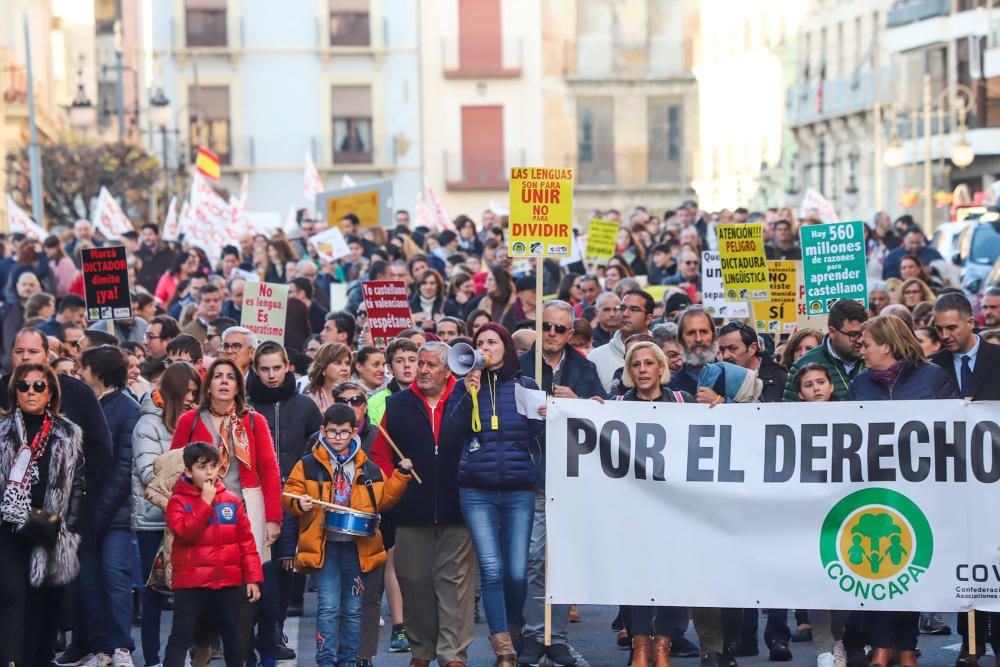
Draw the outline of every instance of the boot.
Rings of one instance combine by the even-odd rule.
[[[669,655],[671,643],[671,638],[664,636],[656,635],[653,639],[652,649],[653,667],[670,667]]]
[[[517,661],[510,633],[506,632],[490,636],[490,641],[496,657],[495,667],[517,667]]]
[[[869,663],[869,667],[888,667],[893,655],[892,649],[886,648],[873,648],[871,658]],[[913,664],[915,665],[915,659]]]
[[[916,651],[910,650],[902,650],[897,652],[897,655],[899,667],[917,667],[917,658]]]
[[[647,635],[635,635],[632,639],[632,667],[649,667],[650,649],[650,637]]]

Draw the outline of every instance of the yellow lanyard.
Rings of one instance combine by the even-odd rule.
[[[496,381],[494,376],[490,376],[488,379],[490,387],[491,408],[493,413],[491,419],[491,426],[492,430],[499,430],[499,424],[498,417],[496,413]]]
[[[473,432],[481,432],[482,428],[479,412],[478,389],[474,387],[469,387],[468,389],[471,397],[473,406],[472,415],[472,420],[471,425]]]

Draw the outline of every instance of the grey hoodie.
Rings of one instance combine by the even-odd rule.
[[[151,391],[141,401],[139,418],[133,434],[132,492],[132,528],[136,531],[153,531],[165,529],[165,518],[161,509],[146,500],[145,489],[154,476],[153,464],[158,457],[170,449],[173,434],[162,421],[163,409],[154,405]]]

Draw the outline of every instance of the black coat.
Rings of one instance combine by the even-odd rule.
[[[141,260],[142,265],[137,278],[138,283],[147,289],[151,294],[155,293],[157,283],[162,274],[169,272],[176,256],[175,252],[167,244],[160,242],[153,249],[143,244],[137,249],[136,256]]]
[[[252,370],[248,380],[248,401],[251,407],[265,418],[271,433],[282,481],[286,481],[295,465],[308,451],[307,442],[312,435],[318,432],[321,426],[322,416],[314,401],[306,395],[297,393],[294,374],[288,372],[284,386],[272,390],[266,387]]]
[[[603,397],[606,395],[595,365],[569,344],[565,349],[565,357],[562,363],[560,384],[569,388],[580,398],[586,399],[595,396]],[[535,345],[521,355],[519,359],[523,375],[535,379]],[[542,376],[542,388],[547,392],[552,392],[552,369],[543,359]]]
[[[918,365],[907,363],[898,376],[892,387],[886,387],[872,378],[870,369],[863,369],[854,380],[847,393],[846,401],[895,400],[918,400],[959,398],[958,389],[941,368],[933,363],[922,363]]]
[[[782,402],[782,397],[788,374],[788,371],[782,366],[766,355],[762,357],[760,366],[758,369],[758,377],[762,382],[763,386],[759,401],[767,403],[772,403]]]
[[[97,503],[102,493],[107,472],[113,465],[113,447],[111,435],[104,413],[93,391],[82,381],[60,374],[58,378],[60,383],[61,399],[61,415],[78,426],[82,432],[82,444],[85,460],[86,500],[83,506],[79,534],[92,534],[94,529],[94,519]],[[5,410],[9,408],[7,391],[0,391],[0,409]],[[9,385],[10,375],[4,375],[0,382],[4,388]]]
[[[1000,400],[1000,345],[991,344],[980,339],[980,346],[977,354],[975,366],[973,370],[971,397],[974,401]],[[942,349],[930,357],[931,362],[941,367],[961,393],[960,383],[955,373],[953,354],[946,349]]]
[[[120,389],[102,396],[99,400],[110,430],[114,449],[112,465],[105,470],[103,476],[103,489],[96,506],[95,521],[96,531],[100,534],[110,529],[131,530],[131,497],[133,433],[140,414],[140,405],[127,389]]]

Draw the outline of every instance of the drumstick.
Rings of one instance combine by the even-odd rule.
[[[393,450],[400,459],[408,458],[402,454],[402,453],[384,428],[379,423],[377,427]],[[418,484],[422,484],[422,480],[414,469],[411,469],[410,472]]]
[[[344,512],[348,510],[348,508],[316,499],[306,495],[300,495],[284,492],[283,491],[283,496],[301,500],[309,499],[315,504],[327,509],[334,511]]]

